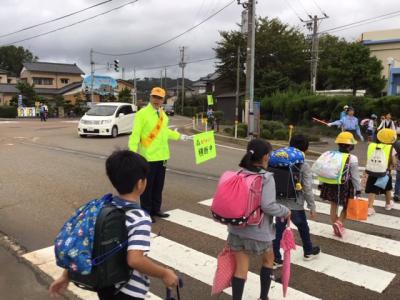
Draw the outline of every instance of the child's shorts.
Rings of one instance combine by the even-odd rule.
[[[233,251],[244,251],[250,254],[257,255],[263,254],[265,252],[270,249],[272,249],[272,242],[273,241],[269,242],[260,241],[252,239],[246,239],[234,234],[229,233],[228,236],[227,242],[230,247]]]
[[[392,177],[393,176],[389,175],[389,179],[385,189],[375,186],[375,182],[376,182],[378,178],[370,176],[369,175],[366,184],[365,193],[369,194],[370,193],[378,195],[383,194],[384,194],[388,191],[390,191],[393,189],[392,182]]]

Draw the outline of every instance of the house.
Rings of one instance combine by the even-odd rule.
[[[13,97],[14,96],[19,94],[19,90],[15,87],[15,84],[1,83],[0,84],[0,105],[9,105],[11,100]]]
[[[204,77],[200,78],[200,81],[206,82],[206,93],[213,95],[215,102],[214,107],[214,111],[222,111],[224,114],[224,120],[234,122],[235,120],[236,96],[236,90],[232,86],[231,81],[226,78],[222,77],[217,71]],[[241,119],[241,106],[239,101],[239,119]],[[244,91],[239,94],[240,100],[243,99]]]
[[[381,75],[387,78],[391,78],[388,80],[389,86],[388,84],[385,91],[388,91],[388,95],[399,95],[400,93],[400,29],[393,29],[389,30],[385,30],[368,32],[363,33],[359,39],[360,42],[367,46],[370,50],[372,55],[379,59],[381,61],[384,68]]]
[[[16,84],[17,82],[17,76],[16,76],[5,70],[0,69],[0,84]]]
[[[82,76],[85,73],[75,64],[53,63],[47,62],[35,62],[31,63],[24,63],[20,75],[20,79],[27,82],[32,85],[33,83],[36,88],[53,89],[60,89],[70,84],[78,82],[82,82]]]
[[[205,80],[201,80],[201,79],[192,83],[191,87],[194,91],[194,94],[197,95],[202,95],[206,94],[207,82]]]

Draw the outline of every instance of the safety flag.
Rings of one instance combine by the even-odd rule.
[[[194,135],[193,134],[193,138],[195,155],[196,164],[200,164],[205,162],[214,158],[216,158],[216,147],[215,142],[214,131],[209,131]]]
[[[214,102],[213,95],[207,95],[207,98],[208,106],[214,105]]]

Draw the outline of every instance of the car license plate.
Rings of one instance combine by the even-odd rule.
[[[95,129],[90,127],[86,129],[88,130],[86,131],[91,131],[91,132],[95,131]]]

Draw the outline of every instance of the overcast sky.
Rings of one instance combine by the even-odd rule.
[[[29,49],[43,61],[76,63],[88,74],[90,70],[89,50],[92,48],[98,51],[113,53],[122,53],[146,48],[169,39],[201,21],[230,2],[226,0],[140,0],[138,2],[81,24],[44,36],[17,44]],[[261,16],[276,17],[306,32],[298,16],[307,20],[307,14],[321,14],[318,5],[330,18],[322,22],[320,27],[321,31],[363,19],[400,10],[399,0],[283,0],[277,1],[258,0],[257,15]],[[179,46],[186,46],[186,61],[215,57],[213,48],[219,39],[219,31],[236,29],[239,24],[242,7],[234,3],[204,24],[176,40],[156,49],[137,55],[120,57],[120,65],[126,68],[125,79],[132,78],[134,65],[138,69],[173,64],[179,62]],[[79,10],[102,1],[103,0],[0,0],[0,35],[10,32]],[[131,1],[129,0],[115,0],[66,19],[0,39],[0,46],[67,25]],[[355,40],[362,32],[399,27],[400,16],[334,33],[349,40]],[[214,71],[214,63],[211,61],[187,65],[184,73],[191,79],[196,79]],[[118,57],[95,55],[94,59],[99,70],[95,73],[107,74],[104,65]],[[141,70],[137,72],[137,77],[159,77],[160,70]],[[175,78],[180,73],[178,67],[170,67],[167,76]],[[117,77],[116,73],[111,72],[108,74]]]

